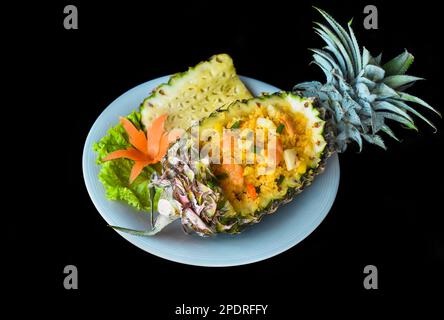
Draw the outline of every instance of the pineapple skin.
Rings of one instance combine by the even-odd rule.
[[[145,128],[149,126],[152,121],[159,116],[166,113],[169,115],[165,125],[166,130],[177,129],[187,130],[192,125],[194,121],[199,120],[208,116],[219,107],[232,101],[252,98],[252,95],[239,78],[236,73],[232,58],[227,54],[220,54],[212,56],[209,60],[200,62],[200,63],[184,72],[173,75],[168,82],[161,85],[154,89],[150,95],[143,101],[140,107],[140,111],[142,116],[142,122]]]

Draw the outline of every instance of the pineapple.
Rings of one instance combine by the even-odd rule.
[[[405,74],[413,60],[413,56],[406,51],[384,64],[381,63],[381,55],[373,57],[366,48],[360,49],[352,29],[348,24],[348,32],[323,10],[317,9],[328,22],[329,27],[317,23],[315,29],[327,45],[322,49],[313,49],[313,63],[319,66],[326,76],[326,84],[315,81],[301,83],[295,86],[292,93],[282,92],[230,103],[203,117],[199,122],[200,135],[204,130],[215,130],[215,134],[202,136],[198,141],[184,138],[174,144],[162,162],[163,174],[153,183],[166,189],[161,198],[170,203],[168,218],[161,218],[154,228],[157,233],[168,222],[180,217],[185,231],[193,231],[202,236],[218,233],[237,233],[250,224],[259,222],[264,215],[272,213],[280,206],[290,201],[307,186],[320,173],[331,154],[345,151],[349,143],[354,142],[362,149],[364,141],[386,149],[381,132],[394,139],[398,140],[387,122],[391,120],[402,124],[407,128],[417,130],[412,115],[417,116],[436,130],[436,126],[409,104],[415,103],[440,115],[436,110],[423,100],[404,91],[420,78]],[[278,142],[275,146],[276,164],[271,173],[264,174],[262,164],[243,162],[249,153],[242,151],[240,163],[212,163],[208,156],[201,158],[188,155],[197,154],[216,136],[225,130],[253,128],[257,132],[258,127],[273,131]],[[123,231],[141,235],[153,235],[152,231],[137,231],[124,229]],[[271,151],[254,149],[255,159],[263,153],[267,158]],[[232,148],[232,139],[227,147]]]
[[[285,162],[279,164],[275,173],[267,176],[261,176],[255,167],[242,164],[240,168],[230,164],[225,171],[223,165],[210,165],[207,175],[202,181],[197,174],[193,175],[198,183],[207,183],[215,179],[208,176],[211,172],[216,178],[213,184],[214,201],[210,215],[206,215],[205,204],[192,199],[200,199],[199,192],[189,192],[185,197],[175,199],[179,202],[185,198],[187,203],[196,203],[192,216],[181,214],[182,222],[187,230],[193,230],[202,235],[209,235],[220,232],[238,233],[246,226],[260,221],[263,216],[276,211],[279,206],[290,201],[308,185],[323,168],[330,155],[336,152],[345,152],[349,143],[355,141],[361,151],[364,140],[386,149],[381,133],[398,140],[388,125],[388,120],[398,122],[408,128],[417,130],[411,115],[419,117],[436,130],[432,123],[409,104],[416,103],[438,114],[436,110],[423,100],[404,91],[420,78],[405,74],[413,60],[413,56],[406,51],[383,65],[380,56],[372,57],[367,49],[360,50],[352,28],[348,25],[348,32],[323,10],[318,9],[328,23],[329,27],[317,23],[316,31],[328,45],[322,49],[313,49],[313,62],[322,69],[326,77],[326,84],[315,81],[301,83],[295,86],[292,94],[283,92],[233,103],[222,107],[199,122],[200,131],[211,128],[219,131],[226,128],[247,126],[251,118],[265,126],[277,128],[280,120],[286,124],[283,141],[291,141],[291,136],[306,137],[310,143],[283,144]],[[162,177],[170,182],[173,189],[185,190],[195,182],[175,184],[174,180],[178,177],[183,182],[187,175],[173,167],[171,159],[177,161],[178,156],[164,158],[164,166],[171,169]],[[296,128],[287,128],[286,122],[273,115],[287,112]],[[192,169],[205,165],[194,166],[191,160],[182,159],[183,163],[188,163]],[[226,174],[222,180],[217,177],[221,172]],[[254,189],[249,192],[249,182]]]
[[[239,78],[236,73],[231,57],[226,54],[219,54],[211,57],[208,61],[204,61],[184,72],[173,75],[168,82],[157,87],[143,102],[141,106],[142,123],[148,128],[154,119],[166,113],[169,115],[165,125],[166,130],[175,129],[187,129],[192,125],[193,121],[198,120],[207,116],[217,108],[227,103],[240,99],[245,99],[252,98],[251,94]]]

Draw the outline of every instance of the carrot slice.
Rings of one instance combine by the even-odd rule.
[[[139,176],[143,169],[145,167],[151,163],[153,161],[147,160],[143,160],[141,161],[136,161],[132,168],[130,175],[130,179],[129,180],[130,184]]]
[[[151,125],[147,130],[147,135],[149,139],[148,144],[148,155],[150,155],[152,159],[153,158],[158,154],[161,140],[162,137],[164,132],[164,124],[167,118],[167,114],[164,114],[153,121]]]
[[[131,170],[129,182],[132,183],[139,176],[143,169],[145,167],[150,164],[159,162],[167,152],[169,145],[169,143],[174,141],[182,135],[183,131],[173,131],[169,133],[164,133],[164,124],[167,118],[167,114],[164,114],[153,121],[151,127],[147,129],[147,135],[142,130],[138,130],[131,121],[121,116],[120,121],[128,135],[129,141],[132,146],[124,150],[119,150],[112,152],[101,160],[105,161],[122,158],[130,159],[135,161]]]
[[[155,158],[154,159],[156,162],[161,160],[165,155],[167,153],[169,145],[169,134],[165,133],[161,137],[159,149],[157,154]]]
[[[101,160],[106,161],[117,159],[120,158],[125,158],[137,161],[143,160],[147,159],[147,156],[138,150],[131,147],[130,147],[125,150],[118,150],[110,153],[105,157]]]
[[[146,154],[147,152],[147,139],[143,131],[144,130],[139,130],[135,127],[131,121],[124,117],[120,117],[120,121],[128,135],[129,139],[129,142],[137,149],[142,152]]]
[[[257,198],[257,193],[255,188],[252,184],[248,183],[246,186],[247,188],[247,193],[250,198],[255,199]]]

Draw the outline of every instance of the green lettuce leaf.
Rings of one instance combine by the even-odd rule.
[[[127,159],[117,159],[105,162],[101,160],[108,154],[117,150],[125,149],[131,146],[128,141],[128,137],[121,123],[109,129],[106,135],[101,140],[94,144],[93,148],[97,155],[97,162],[101,167],[98,177],[104,186],[106,191],[106,197],[111,200],[120,200],[129,204],[138,210],[150,211],[150,203],[148,185],[150,181],[151,173],[156,169],[152,166],[148,166],[144,168],[142,172],[132,184],[129,184],[129,177],[134,161]],[[139,129],[142,129],[141,116],[139,112],[135,111],[126,117]]]

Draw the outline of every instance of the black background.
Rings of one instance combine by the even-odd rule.
[[[182,70],[217,53],[227,52],[233,57],[238,73],[267,82],[285,90],[302,81],[323,79],[321,72],[309,64],[311,56],[307,48],[324,45],[312,30],[312,21],[322,19],[310,6],[314,4],[330,12],[338,21],[345,24],[352,16],[357,39],[375,55],[382,51],[384,61],[407,49],[417,57],[409,73],[428,79],[417,84],[411,91],[442,111],[441,90],[443,66],[439,42],[443,31],[441,15],[434,2],[422,1],[409,5],[405,2],[373,2],[379,10],[379,30],[365,30],[362,24],[366,2],[274,1],[262,4],[258,2],[184,1],[179,4],[123,1],[91,3],[86,1],[61,1],[52,4],[17,7],[13,9],[21,18],[10,23],[6,33],[15,51],[10,58],[19,58],[13,86],[27,80],[28,92],[14,95],[20,102],[13,111],[34,123],[33,129],[22,126],[26,137],[35,139],[27,149],[37,157],[26,172],[32,174],[20,182],[16,195],[24,191],[31,197],[16,200],[19,209],[7,225],[9,264],[14,272],[7,276],[20,296],[32,289],[38,292],[33,298],[45,297],[43,308],[52,304],[67,306],[72,310],[94,305],[110,312],[131,310],[131,315],[150,319],[155,311],[160,319],[173,318],[175,305],[270,304],[272,318],[295,317],[308,301],[317,301],[316,312],[324,309],[320,297],[338,301],[339,308],[349,308],[358,299],[368,311],[378,302],[390,305],[395,297],[442,296],[444,256],[443,229],[440,219],[443,193],[442,144],[442,120],[431,113],[424,112],[439,126],[436,134],[418,119],[419,134],[398,128],[395,132],[404,139],[401,144],[387,139],[388,152],[369,146],[360,154],[353,148],[340,156],[341,180],[337,198],[330,213],[319,227],[301,243],[276,257],[250,265],[226,268],[201,268],[174,263],[153,256],[135,247],[108,228],[90,200],[84,185],[81,166],[82,149],[89,129],[105,107],[121,94],[142,82]],[[363,267],[369,264],[377,265],[379,272],[379,289],[371,291],[363,289]],[[68,291],[63,288],[63,267],[68,264],[77,265],[79,272],[79,289]],[[63,29],[63,7],[68,4],[76,4],[79,11],[79,30]],[[96,303],[103,296],[112,297],[105,304]],[[413,307],[405,303],[400,309]],[[125,305],[122,298],[131,298]]]

